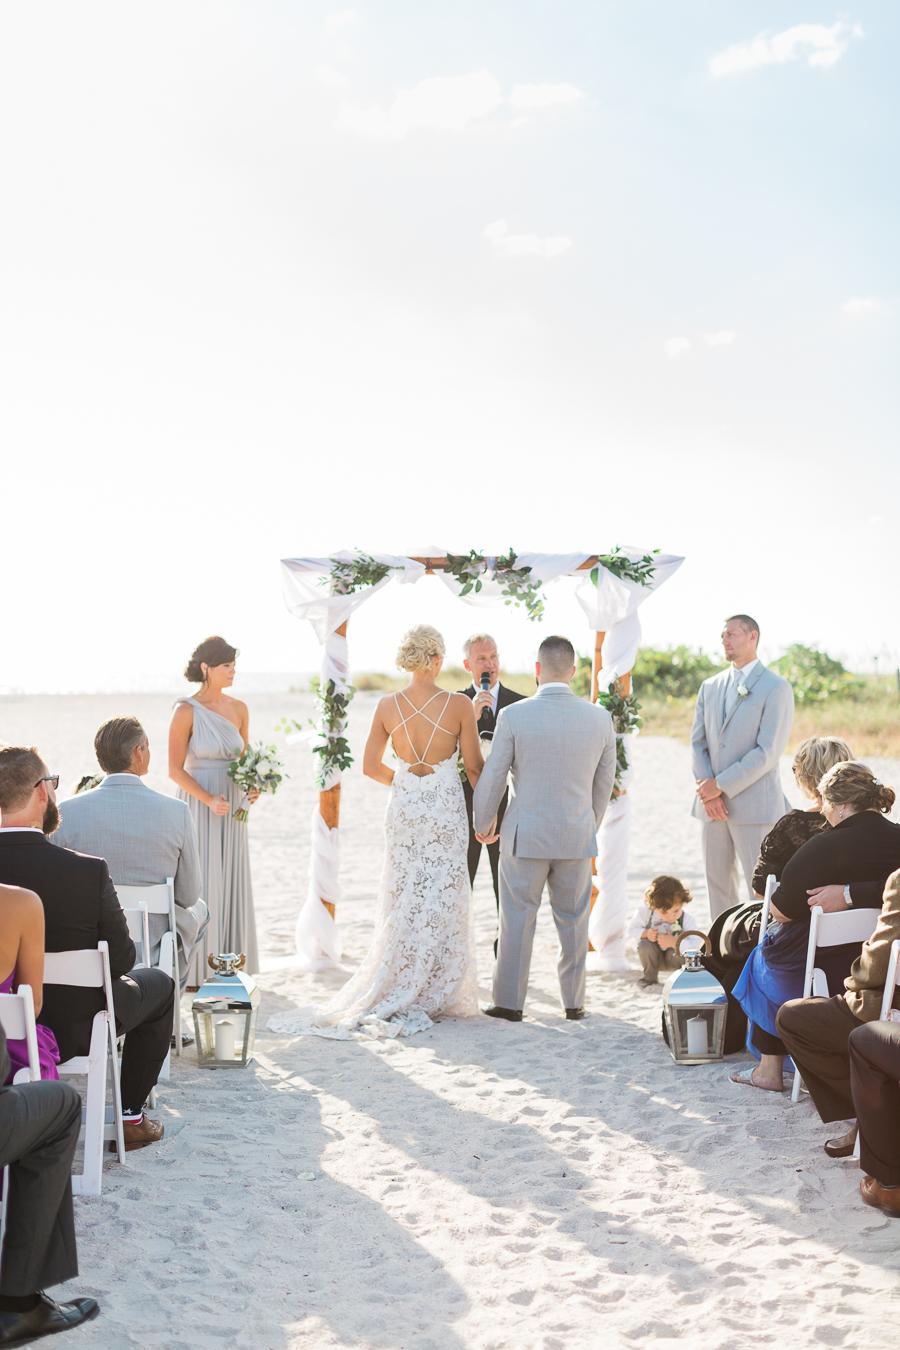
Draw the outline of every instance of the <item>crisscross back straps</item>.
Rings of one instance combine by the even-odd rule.
[[[443,706],[436,721],[429,716],[425,711],[439,696],[439,692],[432,696],[421,709],[416,708],[409,698],[401,691],[399,695],[395,694],[394,699],[398,714],[402,720],[392,733],[392,737],[401,727],[406,733],[410,748],[414,756],[416,765],[427,765],[427,755],[430,749],[437,730],[441,730],[449,734],[453,734],[449,729],[441,725],[441,720],[449,705],[452,695],[448,692]],[[424,751],[421,755],[417,752],[408,729],[408,724],[417,716],[422,716],[432,727],[432,731]],[[403,698],[405,703],[412,709],[411,715],[404,717],[398,698]]]

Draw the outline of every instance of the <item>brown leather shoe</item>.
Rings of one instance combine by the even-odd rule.
[[[860,1183],[860,1192],[862,1200],[868,1205],[879,1209],[891,1217],[900,1218],[900,1187],[886,1188],[873,1177],[865,1176]]]
[[[140,1122],[133,1123],[125,1122],[123,1127],[125,1150],[130,1151],[138,1149],[157,1142],[163,1137],[164,1127],[162,1122],[151,1118],[143,1112]]]

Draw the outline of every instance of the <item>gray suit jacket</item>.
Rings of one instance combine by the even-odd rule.
[[[794,702],[790,684],[759,662],[746,678],[747,696],[737,701],[728,718],[724,712],[725,693],[732,672],[730,667],[704,681],[699,691],[692,733],[692,766],[696,780],[715,777],[725,796],[729,819],[738,824],[772,824],[790,809],[781,785],[779,762],[791,733]],[[695,798],[692,812],[698,819],[707,819],[703,805]]]
[[[206,904],[200,899],[201,875],[196,834],[187,803],[147,787],[138,776],[130,773],[109,774],[99,786],[60,803],[61,825],[51,838],[54,844],[106,859],[114,885],[153,885],[175,877],[176,922],[182,947],[188,953],[209,919]],[[166,925],[162,916],[150,916],[151,938],[155,948]]]
[[[615,776],[616,744],[611,717],[605,709],[587,703],[562,686],[548,686],[533,697],[503,709],[498,719],[490,755],[475,789],[473,808],[476,831],[485,833],[493,821],[511,773],[513,793],[501,827],[501,853],[528,859],[557,860],[590,858],[597,854],[596,834],[609,800]]]

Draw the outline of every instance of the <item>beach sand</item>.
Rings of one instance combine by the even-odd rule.
[[[405,1350],[667,1346],[728,1347],[896,1346],[900,1226],[858,1202],[858,1167],[828,1159],[820,1147],[828,1133],[806,1098],[799,1105],[728,1083],[732,1063],[677,1068],[659,1036],[660,992],[638,988],[635,976],[589,976],[587,1021],[562,1021],[555,976],[556,938],[546,906],[540,915],[526,1018],[519,1026],[480,1017],[441,1024],[409,1041],[336,1041],[272,1035],[264,1027],[272,1013],[321,1001],[346,975],[300,975],[291,966],[293,918],[305,892],[309,821],[315,798],[308,747],[286,750],[291,777],[278,796],[253,809],[249,829],[265,973],[256,1063],[247,1071],[203,1071],[189,1049],[159,1093],[166,1140],[105,1169],[103,1198],[76,1200],[81,1275],[57,1295],[93,1294],[102,1304],[99,1320],[66,1337],[66,1345],[184,1347],[401,1347]],[[635,745],[634,818],[629,884],[634,904],[654,872],[675,872],[695,890],[697,912],[706,918],[688,752],[674,742],[644,738]],[[158,695],[0,699],[0,739],[36,743],[66,786],[94,768],[91,742],[95,726],[114,713],[135,712],[145,722],[156,754],[152,784],[162,788],[169,699]],[[341,922],[348,972],[370,941],[385,794],[355,769],[345,779]],[[474,892],[482,995],[488,1003],[495,917],[486,861]],[[269,738],[280,715],[309,716],[308,696],[251,696],[252,738]],[[360,695],[353,706],[352,740],[359,753],[373,699]],[[900,763],[878,763],[887,782],[900,783]]]

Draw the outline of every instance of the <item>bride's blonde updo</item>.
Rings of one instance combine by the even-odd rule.
[[[425,669],[438,657],[443,658],[445,654],[445,645],[442,636],[434,627],[423,624],[411,628],[402,638],[396,657],[396,664],[399,669],[409,672]]]

